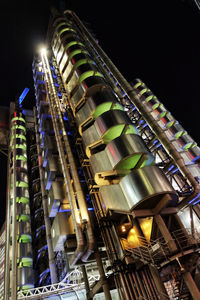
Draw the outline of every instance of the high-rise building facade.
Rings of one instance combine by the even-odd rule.
[[[33,59],[33,70],[36,104],[33,110],[23,110],[18,103],[11,103],[10,112],[10,133],[8,157],[8,181],[4,299],[36,299],[46,298],[55,294],[63,298],[96,299],[200,299],[199,251],[200,247],[200,169],[199,165],[200,149],[192,138],[145,84],[138,79],[129,84],[121,74],[77,16],[71,11],[65,11],[63,15],[55,11],[50,21],[47,39],[47,48]]]

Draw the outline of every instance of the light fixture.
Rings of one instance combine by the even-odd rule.
[[[46,55],[47,50],[45,49],[47,48],[42,48],[41,51],[41,55]]]

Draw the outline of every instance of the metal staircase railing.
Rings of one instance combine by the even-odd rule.
[[[147,243],[143,237],[139,236],[138,235],[138,239],[140,243],[140,246],[134,247],[125,239],[121,237],[122,246],[124,250],[132,254],[136,258],[147,264],[151,263],[156,266],[159,266],[160,262],[167,261],[170,255],[171,255],[169,245],[165,242],[164,238],[160,238],[156,240]],[[182,252],[190,247],[194,247],[199,248],[200,244],[200,234],[196,231],[191,233],[190,229],[186,229],[185,232],[181,229],[171,232],[171,234],[178,248],[178,250]]]

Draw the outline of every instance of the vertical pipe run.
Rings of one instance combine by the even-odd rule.
[[[57,93],[55,89],[53,78],[50,66],[48,60],[47,56],[44,54],[43,58],[46,65],[49,77],[51,87],[55,102],[55,106],[57,110],[59,121],[61,127],[65,148],[67,155],[68,161],[70,165],[70,169],[71,171],[77,198],[83,223],[86,223],[86,226],[88,238],[88,247],[86,252],[82,258],[82,261],[86,262],[88,258],[94,251],[94,239],[90,218],[88,212],[87,206],[82,188],[80,182],[75,162],[67,134],[65,129],[63,120],[62,115],[60,110],[59,101]]]
[[[46,68],[46,63],[44,57],[44,53],[41,55],[42,59],[43,67],[47,83],[49,90],[48,92],[50,93],[49,98],[50,109],[52,117],[53,126],[55,134],[58,150],[61,161],[62,168],[64,179],[66,190],[70,205],[75,231],[77,243],[77,248],[72,257],[70,261],[71,266],[74,266],[78,260],[79,260],[83,253],[85,246],[84,238],[83,235],[80,222],[80,217],[78,211],[75,197],[73,189],[70,175],[68,166],[67,165],[66,159],[58,127],[56,115],[54,109],[54,103],[52,103],[51,96],[55,97],[55,92],[51,87],[49,83],[49,81]]]
[[[44,185],[44,175],[42,165],[42,152],[40,146],[40,139],[39,135],[38,128],[36,113],[36,109],[34,108],[35,128],[36,137],[36,141],[38,157],[38,161],[40,178],[40,182],[42,197],[42,203],[44,214],[44,218],[46,234],[48,249],[49,266],[50,270],[51,282],[52,284],[57,283],[57,274],[55,262],[52,242],[51,235],[51,229],[50,220],[48,214],[48,208],[47,197]]]

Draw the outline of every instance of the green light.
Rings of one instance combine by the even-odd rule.
[[[142,155],[141,153],[139,154],[135,154],[127,158],[126,158],[119,163],[116,168],[116,169],[121,170],[128,170],[132,169],[136,166],[140,159]]]
[[[25,123],[25,119],[21,117],[15,117],[11,119],[11,122],[18,121],[16,120],[21,121]]]
[[[125,128],[124,134],[135,134],[139,135],[139,133],[137,129],[134,125],[129,125],[127,126],[126,124],[126,130]]]
[[[32,267],[33,262],[32,258],[27,257],[23,257],[20,262],[19,265],[19,267]]]
[[[96,108],[96,109],[93,114],[94,119],[95,119],[99,116],[103,114],[105,112],[111,110],[122,110],[123,112],[123,108],[119,103],[115,102],[117,103],[110,102],[106,102],[101,104]]]
[[[84,46],[84,44],[80,42],[74,41],[72,41],[65,46],[65,50],[69,49],[71,46],[76,45]]]
[[[28,187],[28,183],[21,181],[17,181],[16,183],[16,187],[26,187],[24,188]],[[13,183],[11,183],[11,188],[13,188]]]
[[[60,27],[64,25],[68,26],[69,25],[65,22],[62,22],[60,23],[56,26],[55,31],[57,31]]]
[[[168,122],[166,126],[166,128],[170,128],[173,124],[174,126],[175,120],[171,120],[173,121]]]
[[[28,222],[30,219],[29,215],[21,214],[23,215],[17,215],[17,218],[18,222]]]
[[[92,76],[97,76],[103,78],[103,75],[99,72],[91,70],[92,71],[87,71],[85,72],[80,76],[78,81],[80,85],[85,79],[86,79]]]
[[[143,95],[145,92],[150,91],[146,88],[142,89],[139,93],[141,95]]]
[[[91,64],[95,64],[94,61],[93,61],[89,59],[82,59],[80,60],[74,64],[74,65],[72,69],[72,73],[73,72],[80,66],[84,64],[91,63]]]
[[[20,125],[16,125],[18,124],[14,125],[11,127],[11,130],[17,129],[21,129],[25,131],[26,133],[26,128],[24,126]]]
[[[153,97],[153,95],[148,96],[145,100],[145,102],[149,102]]]
[[[160,119],[164,117],[167,113],[167,111],[163,111],[165,112],[160,113],[158,117],[158,119]]]
[[[31,236],[27,234],[21,234],[20,238],[18,234],[18,237],[19,243],[30,243],[31,241]]]
[[[76,55],[82,53],[87,54],[89,53],[85,50],[84,50],[79,49],[75,50],[71,53],[70,54],[68,58],[68,60],[70,60]]]
[[[116,138],[121,135],[122,132],[125,126],[125,124],[119,124],[115,126],[114,126],[107,130],[103,136],[103,139],[106,144],[110,142],[112,140]]]
[[[176,139],[177,139],[181,137],[183,135],[187,134],[187,132],[183,130],[182,130],[178,132],[174,135],[175,140]]]
[[[26,142],[26,137],[24,135],[20,134],[13,135],[12,133],[11,138],[11,140],[15,138],[19,138],[25,140]]]
[[[21,155],[16,155],[16,160],[20,160],[26,162],[27,162],[27,158],[25,156]],[[13,158],[12,159],[13,161]]]
[[[68,31],[75,32],[76,32],[76,31],[72,29],[67,27],[67,28],[62,29],[58,34],[60,37],[61,35],[61,34]]]
[[[23,197],[16,197],[16,202],[21,203],[23,203],[28,204],[29,202],[29,198]]]
[[[139,87],[141,85],[145,85],[143,84],[145,83],[139,82],[135,84],[134,87],[135,89]]]
[[[24,149],[22,150],[26,151],[26,145],[20,144],[16,144],[16,149]],[[14,149],[14,145],[12,145],[11,149],[12,147],[12,151]]]

